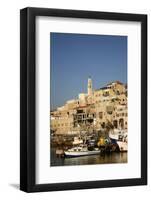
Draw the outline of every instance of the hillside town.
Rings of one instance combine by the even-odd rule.
[[[51,112],[50,117],[50,130],[51,138],[50,136],[51,151],[52,165],[56,165],[57,160],[56,156],[67,157],[77,157],[95,155],[107,153],[118,152],[128,152],[128,135],[127,131],[128,127],[127,98],[127,86],[119,81],[114,81],[109,83],[103,87],[97,89],[93,89],[91,76],[89,77],[87,87],[87,93],[80,93],[77,99],[69,100],[62,106]],[[126,156],[124,161],[117,161],[120,162],[126,162],[128,156]]]
[[[106,127],[107,123],[114,127],[112,128],[121,129],[127,129],[128,124],[127,101],[127,86],[119,81],[114,81],[109,83],[103,87],[97,89],[93,89],[92,79],[89,76],[87,87],[87,93],[80,93],[77,99],[68,100],[63,106],[59,107],[55,110],[50,112],[50,119],[51,133],[58,135],[70,135],[75,134],[79,132],[96,132]]]

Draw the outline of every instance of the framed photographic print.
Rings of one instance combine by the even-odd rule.
[[[20,15],[20,128],[20,189],[27,192],[97,188],[142,185],[147,185],[147,16],[142,14],[130,14],[69,10],[38,8],[26,8],[21,10]]]

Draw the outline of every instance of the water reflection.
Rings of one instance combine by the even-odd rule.
[[[114,152],[109,154],[97,155],[85,156],[81,157],[67,158],[60,158],[56,157],[54,150],[53,150],[51,154],[51,156],[50,161],[51,161],[50,165],[53,166],[66,166],[83,165],[100,164],[104,164],[121,163],[127,163],[127,152]]]

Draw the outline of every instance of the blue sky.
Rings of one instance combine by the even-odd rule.
[[[72,99],[77,98],[79,93],[87,92],[87,80],[90,75],[93,82],[93,88],[97,89],[112,81],[118,80],[124,83],[127,83],[127,36],[96,35],[84,34],[57,33],[50,33],[50,64],[51,76],[50,93],[51,109],[55,109],[57,106],[61,106],[68,100]]]

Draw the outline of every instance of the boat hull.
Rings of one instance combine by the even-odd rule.
[[[88,151],[84,152],[86,151],[80,152],[71,152],[65,151],[64,153],[66,157],[76,157],[87,156],[100,154],[100,150],[95,150],[97,151]]]
[[[127,142],[117,141],[117,143],[119,147],[120,152],[127,152],[128,150],[128,146]]]

